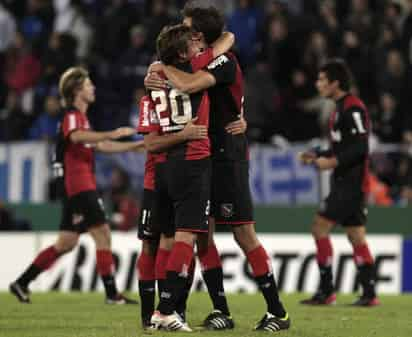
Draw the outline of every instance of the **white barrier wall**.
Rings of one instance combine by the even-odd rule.
[[[302,234],[262,234],[260,238],[272,260],[273,268],[281,290],[287,292],[305,291],[312,292],[316,290],[318,282],[318,273],[314,253],[314,244],[310,235]],[[84,291],[103,290],[102,285],[95,271],[95,250],[93,240],[87,235],[83,235],[77,248],[69,254],[63,257],[48,271],[42,275],[32,284],[31,289],[35,291],[47,291],[53,289],[64,291],[80,290]],[[8,284],[30,263],[40,249],[52,244],[56,236],[55,232],[45,234],[1,234],[0,239],[0,256],[2,256],[2,274],[0,280],[0,291],[8,289]],[[378,292],[396,294],[401,292],[402,264],[402,237],[397,235],[369,235],[369,242],[377,263]],[[255,292],[257,289],[250,275],[243,255],[230,234],[218,234],[215,239],[222,258],[225,281],[226,292]],[[137,279],[134,264],[141,245],[134,233],[122,234],[116,232],[113,236],[113,250],[118,264],[117,277],[119,288],[137,291]],[[332,237],[335,252],[334,261],[335,275],[338,291],[346,293],[353,292],[355,285],[355,269],[351,256],[351,248],[345,236],[337,235]],[[204,289],[201,279],[199,263],[193,288]]]

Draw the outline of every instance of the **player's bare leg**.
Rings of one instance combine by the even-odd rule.
[[[257,324],[255,330],[276,331],[290,328],[290,319],[280,300],[276,283],[274,277],[270,259],[257,237],[253,222],[233,227],[234,238],[246,256],[252,270],[253,275],[266,302],[267,306],[267,312]]]
[[[154,311],[155,299],[155,288],[156,284],[155,269],[156,254],[158,246],[158,240],[146,240],[142,240],[142,247],[141,252],[136,262],[136,268],[138,276],[139,292],[141,303],[141,319],[143,328],[147,328],[150,327],[150,320]]]
[[[333,222],[321,216],[316,215],[312,226],[312,235],[315,241],[317,250],[316,257],[320,273],[320,283],[317,291],[311,298],[301,301],[302,304],[315,305],[330,305],[336,303],[336,295],[334,291],[332,268],[333,252],[332,244],[329,236],[331,231],[334,226]]]
[[[214,235],[215,223],[214,218],[209,218],[209,229],[208,233],[200,234],[198,235],[197,244],[199,259],[201,263],[203,279],[206,284],[214,309],[206,318],[203,323],[203,325],[206,329],[213,330],[217,330],[234,329],[234,323],[229,310],[223,284],[223,273],[221,260],[214,241]]]
[[[118,292],[114,276],[115,267],[111,249],[111,234],[109,224],[103,224],[95,226],[89,228],[89,232],[94,240],[96,245],[96,258],[97,270],[103,282],[106,294],[106,304],[137,304],[137,302],[127,298]]]
[[[358,270],[358,278],[362,288],[362,294],[358,300],[353,303],[353,305],[362,306],[375,306],[379,304],[379,301],[377,297],[375,288],[376,276],[376,271],[373,257],[369,249],[366,239],[366,230],[365,226],[349,226],[345,228],[347,236],[352,245],[354,261]]]
[[[77,244],[79,237],[79,233],[68,231],[60,231],[55,244],[41,251],[37,256],[32,263],[21,275],[17,280],[10,284],[9,289],[18,299],[21,303],[31,303],[30,299],[29,284],[41,273],[51,267],[58,258],[66,253],[70,252]]]

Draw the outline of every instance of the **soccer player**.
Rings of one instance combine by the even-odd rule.
[[[374,259],[369,249],[365,236],[366,231],[365,227],[367,211],[365,204],[365,195],[367,187],[368,157],[368,138],[370,130],[370,122],[367,110],[363,102],[357,97],[349,92],[351,84],[351,74],[343,60],[330,60],[320,69],[316,86],[321,96],[336,101],[336,111],[331,114],[329,126],[330,149],[326,151],[312,150],[302,153],[299,159],[305,164],[312,164],[321,171],[328,170],[333,170],[331,181],[331,190],[328,196],[321,205],[319,212],[315,217],[312,232],[317,248],[317,260],[320,272],[320,285],[318,291],[309,299],[302,301],[303,304],[316,305],[327,305],[336,303],[336,297],[333,284],[332,266],[333,254],[332,244],[329,236],[331,231],[336,224],[342,225],[353,248],[353,254],[363,292],[362,296],[353,304],[359,306],[374,306],[379,304],[375,289],[375,270]]]
[[[107,304],[138,304],[133,300],[129,299],[119,293],[114,277],[114,263],[111,248],[111,237],[110,228],[107,222],[102,200],[96,190],[96,182],[94,170],[94,150],[110,153],[129,151],[144,151],[144,145],[143,141],[133,142],[119,142],[114,140],[135,134],[135,129],[127,127],[119,128],[112,131],[98,132],[91,130],[87,116],[88,107],[95,101],[95,88],[86,70],[80,67],[74,67],[67,70],[61,77],[59,83],[60,94],[65,104],[65,113],[60,127],[53,164],[54,173],[64,185],[65,196],[63,202],[63,209],[59,235],[55,243],[39,253],[32,263],[16,281],[10,284],[10,291],[23,303],[30,303],[28,285],[41,273],[51,267],[59,257],[71,251],[77,244],[80,234],[86,231],[90,233],[96,244],[96,254],[97,270],[104,284]]]
[[[187,93],[193,93],[208,89],[211,101],[209,134],[212,146],[212,158],[211,215],[217,224],[230,224],[236,241],[246,256],[256,280],[267,304],[267,312],[254,328],[258,330],[276,331],[290,328],[290,320],[280,300],[269,257],[257,237],[254,226],[253,211],[249,185],[248,145],[240,120],[243,113],[243,76],[235,56],[229,52],[216,58],[205,68],[192,74],[168,65],[158,65],[175,88]],[[207,239],[204,235],[199,235],[198,246],[198,255],[202,265],[204,278],[215,309],[204,321],[205,328],[218,330],[234,328],[224,293],[222,268],[220,258],[214,243],[211,230]],[[203,42],[210,45],[221,33],[224,25],[223,18],[215,8],[194,8],[187,5],[183,11],[185,24],[192,27]],[[146,79],[146,86],[165,85],[157,77]]]
[[[188,276],[188,270],[193,258],[193,247],[198,233],[208,233],[208,218],[210,198],[210,142],[207,136],[207,128],[209,121],[209,100],[206,90],[192,95],[186,94],[176,89],[162,89],[151,91],[151,97],[155,104],[156,113],[159,120],[159,133],[168,135],[181,130],[194,118],[197,124],[206,126],[204,139],[192,140],[168,148],[156,165],[156,182],[154,206],[156,216],[153,220],[153,224],[160,227],[162,233],[169,237],[174,235],[174,243],[167,262],[164,288],[160,296],[160,302],[150,321],[157,328],[163,328],[175,331],[191,331],[188,325],[183,323],[179,316],[175,313],[177,302],[184,292]],[[198,58],[194,58],[196,42],[192,40],[192,31],[188,26],[178,25],[164,29],[157,39],[157,47],[159,59],[165,64],[173,64],[182,69],[192,72],[199,68]],[[150,148],[150,139],[144,139],[148,141],[148,148]],[[170,219],[174,219],[172,225]]]
[[[165,149],[169,146],[184,142],[188,140],[201,139],[205,138],[207,134],[207,128],[202,125],[196,125],[190,122],[182,130],[170,135],[163,136],[155,142],[152,137],[150,148],[152,152],[148,151],[145,166],[144,183],[144,187],[141,212],[139,217],[138,236],[142,241],[142,250],[136,263],[139,279],[139,293],[141,301],[141,313],[142,327],[146,329],[151,327],[150,320],[154,312],[155,292],[155,280],[162,282],[165,278],[166,266],[169,255],[169,250],[164,247],[158,248],[160,237],[160,233],[152,228],[151,220],[154,215],[153,202],[155,190],[155,165],[157,160],[161,158],[161,154],[155,152]],[[140,102],[140,108],[138,132],[145,135],[148,135],[153,132],[157,134],[158,126],[158,122],[153,101],[148,96],[144,96]],[[184,317],[184,308],[178,308],[178,313]],[[190,279],[187,286],[189,291],[191,284]],[[156,269],[156,254],[158,255],[157,260],[158,266]],[[170,219],[170,223],[173,223],[174,219]],[[182,303],[187,302],[183,298]],[[158,289],[163,289],[160,285]],[[158,275],[155,273],[157,268]]]
[[[153,202],[155,182],[155,165],[158,152],[164,150],[168,147],[190,140],[201,139],[205,138],[207,134],[207,128],[203,125],[197,125],[190,122],[186,124],[183,130],[172,134],[158,135],[158,121],[155,110],[155,105],[149,96],[144,96],[140,102],[140,108],[138,132],[151,139],[147,142],[149,150],[145,164],[144,187],[141,212],[139,217],[138,236],[142,241],[142,251],[137,260],[136,266],[139,277],[139,291],[141,302],[141,313],[142,325],[144,329],[151,328],[150,319],[154,311],[155,287],[155,280],[158,280],[159,294],[161,291],[163,282],[166,277],[166,264],[174,241],[162,241],[162,246],[158,250],[159,238],[159,233],[154,231],[151,227],[151,220],[154,210],[152,206]],[[215,57],[222,54],[230,49],[234,42],[234,34],[225,31],[208,52],[199,56],[200,50],[196,51],[198,62],[203,62],[205,66]],[[186,301],[193,281],[195,261],[194,258],[189,271],[189,276],[185,294],[179,299],[176,309],[179,315],[185,320]],[[173,219],[169,219],[172,224]]]

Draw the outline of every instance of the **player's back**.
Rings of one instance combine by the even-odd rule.
[[[154,103],[157,116],[159,123],[159,131],[163,134],[178,132],[184,129],[185,125],[194,118],[197,118],[195,124],[209,126],[209,99],[207,91],[201,91],[197,93],[189,94],[185,93],[174,88],[168,88],[161,90],[155,90],[151,92],[151,97]],[[207,139],[193,140],[187,141],[171,147],[164,152],[168,160],[195,160],[205,158],[210,156],[210,142],[208,138]],[[191,63],[187,62],[176,65],[177,68],[186,72],[194,72]]]
[[[356,186],[362,186],[365,188],[368,165],[368,140],[370,129],[370,123],[367,109],[362,101],[357,97],[351,94],[348,94],[337,102],[337,107],[335,112],[331,114],[330,125],[330,138],[333,152],[338,158],[339,165],[335,170],[333,174],[333,178],[336,183],[349,184],[353,187]]]
[[[244,91],[244,86],[243,75],[236,57],[231,52],[220,56],[208,65],[207,69],[213,74],[216,79],[216,85],[208,89],[210,100],[210,135],[212,144],[213,160],[248,160],[248,147],[246,135],[242,134],[234,136],[227,133],[225,128],[228,123],[238,120],[243,111]]]

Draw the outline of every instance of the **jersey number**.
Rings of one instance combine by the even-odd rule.
[[[365,126],[364,128],[363,122],[361,116],[362,115],[358,112],[354,112],[353,115],[354,120],[356,127],[358,133],[361,134],[366,133]]]
[[[186,124],[193,118],[192,113],[192,108],[190,99],[189,95],[180,91],[176,89],[171,89],[168,95],[163,91],[151,91],[152,98],[156,103],[156,112],[159,117],[160,125],[163,126],[167,126],[170,124],[169,117],[163,117],[163,113],[168,111],[168,107],[170,110],[170,120],[175,124]]]

